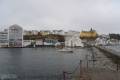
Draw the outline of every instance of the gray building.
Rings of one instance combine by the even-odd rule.
[[[9,47],[23,47],[23,30],[21,26],[20,28],[20,26],[15,24],[15,25],[10,26],[8,31],[9,43]]]
[[[0,32],[0,47],[8,47],[8,32],[4,31]]]

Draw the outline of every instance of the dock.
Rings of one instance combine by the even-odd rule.
[[[96,48],[97,48],[105,54],[103,55],[105,55],[113,61],[114,63],[119,64],[120,64],[120,52],[118,52],[112,49],[107,48],[103,46],[96,46]]]
[[[67,76],[71,75],[71,78],[70,79],[64,78],[64,80],[120,80],[120,67],[118,63],[119,61],[119,56],[115,55],[114,54],[109,52],[104,49],[106,48],[96,47],[92,47],[88,48],[89,53],[85,54],[86,53],[83,53],[85,58],[82,60],[80,60],[79,66],[75,73],[67,74],[65,75]],[[65,72],[68,73],[70,72]]]

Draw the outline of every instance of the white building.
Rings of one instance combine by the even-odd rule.
[[[31,30],[31,31],[24,30],[23,33],[23,35],[38,35],[39,31],[35,30]]]
[[[0,47],[8,47],[8,32],[4,31],[0,32]]]
[[[37,39],[39,40],[23,40],[23,47],[31,46],[33,42],[34,43],[36,43],[34,45],[38,46],[42,46],[44,44],[42,39]]]
[[[79,32],[74,31],[70,31],[66,33],[65,36],[65,46],[70,47],[83,47],[84,46],[80,38]]]
[[[103,38],[97,38],[96,40],[96,44],[94,45],[107,45],[107,39]]]
[[[27,47],[27,46],[31,45],[32,41],[33,40],[23,40],[23,47]]]
[[[39,46],[44,44],[42,39],[38,39],[40,40],[35,40],[36,46]]]
[[[108,35],[103,34],[99,36],[95,41],[96,42],[95,45],[106,45],[110,44],[109,39],[109,35]]]
[[[62,35],[65,35],[65,32],[62,30],[54,30],[53,29],[52,34]]]
[[[20,26],[15,24],[15,25],[10,26],[8,32],[9,46],[10,47],[23,47],[23,30],[21,26],[20,28]]]

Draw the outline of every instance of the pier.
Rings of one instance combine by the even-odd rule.
[[[99,48],[97,45],[96,49],[97,48],[101,51],[109,58],[114,62],[117,64],[120,64],[120,53],[114,50],[110,49],[107,48],[103,46],[99,46]]]
[[[119,60],[120,62],[120,57],[117,55],[113,55],[115,54],[108,51],[104,48],[102,49],[99,47],[95,48],[97,47],[92,47],[89,49],[91,53],[89,53],[86,57],[86,61],[85,61],[87,72],[89,79],[84,79],[87,80],[120,80],[120,76],[119,78],[120,72],[120,64]]]
[[[119,77],[120,73],[119,58],[118,56],[115,56],[109,52],[106,52],[106,50],[104,50],[99,47],[90,47],[85,49],[90,52],[86,53],[82,53],[84,54],[84,59],[80,60],[79,67],[77,67],[76,71],[73,73],[69,72],[65,72],[64,75],[64,80],[116,80],[120,80],[120,75]],[[71,74],[71,78],[69,79],[68,79],[68,75],[69,77]]]

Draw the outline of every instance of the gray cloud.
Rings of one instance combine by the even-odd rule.
[[[71,30],[71,29],[80,31],[85,29],[85,30],[90,28],[91,27],[95,28],[98,32],[103,33],[101,32],[105,33],[114,32],[119,33],[120,17],[120,10],[119,12],[120,5],[120,1],[118,0],[0,0],[0,18],[1,26],[6,25],[6,26],[10,26],[12,24],[18,24],[22,26],[23,26],[24,29],[58,29]]]

